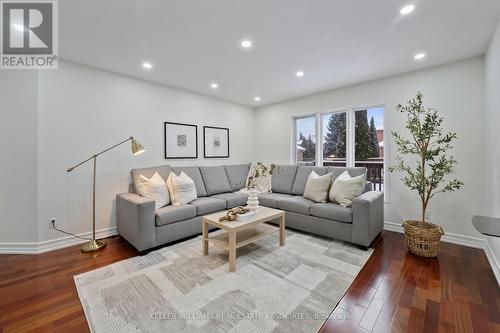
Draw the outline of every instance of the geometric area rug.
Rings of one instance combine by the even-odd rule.
[[[76,276],[75,283],[91,332],[215,332],[317,332],[333,310],[372,253],[372,249],[365,251],[347,243],[287,230],[285,247],[278,247],[278,232],[238,249],[236,272],[228,272],[227,253],[210,244],[208,257],[202,255],[200,237],[195,238],[139,256],[125,260]]]

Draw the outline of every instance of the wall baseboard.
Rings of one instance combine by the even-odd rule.
[[[468,247],[480,249],[484,251],[499,285],[500,285],[500,264],[498,259],[493,252],[489,244],[486,239],[478,238],[462,235],[450,233],[446,233],[442,238],[442,241],[445,242]],[[384,221],[384,230],[396,232],[401,233],[405,233],[401,224],[392,222]]]
[[[40,242],[12,243],[0,243],[0,254],[40,254],[56,250],[75,245],[86,243],[88,241],[69,236],[64,236],[56,239]],[[116,227],[106,228],[107,229],[96,230],[96,238],[106,238],[117,234]],[[92,232],[87,232],[79,234],[77,236],[88,238],[92,236]]]

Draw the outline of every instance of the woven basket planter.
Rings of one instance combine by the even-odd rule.
[[[436,257],[439,252],[439,248],[441,237],[444,233],[441,227],[431,223],[425,223],[423,224],[419,221],[408,220],[403,223],[405,238],[405,242],[410,252],[416,255],[424,257]]]

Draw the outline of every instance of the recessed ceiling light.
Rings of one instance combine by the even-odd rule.
[[[414,59],[417,60],[421,60],[425,58],[426,56],[426,54],[424,53],[418,53],[414,55]]]
[[[242,40],[240,44],[242,48],[248,49],[252,47],[252,41],[251,41],[247,39],[243,40]]]
[[[152,67],[153,67],[151,63],[147,62],[143,62],[142,64],[143,68],[147,69],[149,69],[147,70],[152,69]]]
[[[216,89],[220,86],[216,83],[211,83],[210,86],[212,89]]]
[[[407,15],[414,11],[415,7],[414,5],[410,4],[405,6],[400,9],[400,13],[403,15]]]
[[[24,26],[20,24],[15,24],[13,25],[15,29],[21,32],[24,32]]]
[[[254,101],[258,102],[262,99],[258,96],[256,96],[255,98],[254,96]]]
[[[304,76],[304,72],[302,71],[297,71],[295,75],[298,77],[303,77]]]

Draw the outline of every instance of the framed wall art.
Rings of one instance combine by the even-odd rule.
[[[203,127],[204,147],[204,158],[229,158],[229,129],[227,128],[205,126]]]
[[[198,142],[197,125],[186,124],[170,122],[164,122],[164,149],[165,159],[196,159],[198,156]]]

